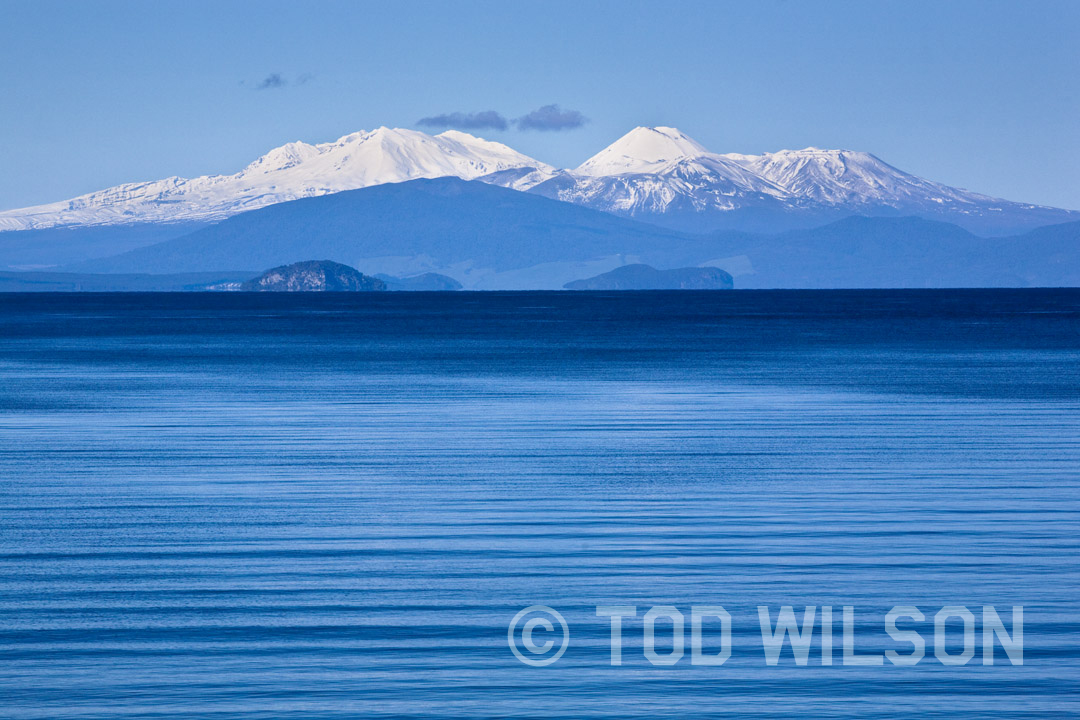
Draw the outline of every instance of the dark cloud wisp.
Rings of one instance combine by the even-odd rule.
[[[493,110],[473,113],[456,112],[420,118],[416,124],[423,127],[440,128],[455,128],[467,130],[487,129],[502,130],[508,130],[509,122],[503,115]]]
[[[299,86],[304,85],[312,81],[315,76],[311,73],[302,73],[291,80],[286,76],[278,72],[273,72],[260,81],[248,86],[252,89],[258,91],[284,88],[290,86]],[[240,82],[241,86],[249,85],[244,80]]]
[[[557,105],[553,104],[541,107],[515,120],[518,130],[556,131],[562,131],[576,129],[581,127],[589,120],[582,113],[576,110],[563,110]]]
[[[287,82],[280,73],[272,73],[255,86],[255,90],[263,90],[280,88],[286,86]]]

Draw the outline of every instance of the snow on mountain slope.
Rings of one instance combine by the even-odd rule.
[[[663,127],[651,128],[637,127],[574,170],[554,172],[539,170],[523,174],[505,173],[484,177],[484,181],[625,215],[660,214],[676,211],[730,210],[749,204],[772,204],[788,194],[773,182],[764,178],[738,161],[707,151],[704,147],[675,128]]]
[[[754,155],[714,154],[677,129],[667,127],[647,128],[636,128],[573,170],[553,173],[540,171],[490,175],[482,180],[598,209],[682,229],[708,229],[740,211],[752,212],[741,221],[763,223],[765,232],[781,229],[777,223],[810,226],[849,215],[914,215],[954,222],[977,232],[995,234],[1080,218],[1080,213],[1005,201],[919,178],[895,168],[869,153],[811,148]]]
[[[667,127],[647,128],[637,127],[570,173],[577,179],[575,188],[563,183],[558,194],[561,199],[591,204],[599,200],[608,206],[604,209],[630,214],[665,212],[669,207],[702,210],[731,210],[760,203],[769,196],[792,208],[821,207],[845,207],[854,211],[870,206],[904,209],[938,208],[950,205],[964,211],[1001,200],[928,181],[902,171],[863,151],[809,149],[750,155],[712,153],[679,130]]]
[[[897,207],[911,203],[947,203],[974,204],[992,202],[993,198],[931,182],[899,170],[869,153],[844,150],[824,150],[811,147],[796,151],[786,150],[754,156],[730,154],[726,156],[751,171],[773,182],[796,198],[832,206],[877,204]]]
[[[680,160],[709,153],[704,147],[675,128],[661,127],[637,127],[586,161],[573,172],[578,175],[595,176],[608,176],[629,173],[660,173]]]
[[[215,221],[245,211],[285,201],[411,179],[451,176],[469,179],[512,168],[527,167],[549,173],[555,170],[500,143],[483,140],[462,132],[449,131],[433,136],[417,131],[382,127],[374,131],[349,134],[334,142],[315,145],[296,142],[273,149],[234,175],[205,176],[189,179],[174,177],[152,182],[129,183],[67,201],[0,213],[0,230],[33,229],[67,225],[101,225],[146,222]]]
[[[710,154],[699,154],[694,156],[665,161],[662,171],[653,173],[623,173],[609,176],[591,175],[578,175],[576,171],[559,174],[529,188],[533,192],[566,201],[629,216],[660,214],[679,211],[731,210],[750,205],[775,205],[788,196],[782,188],[740,165],[721,156]]]
[[[728,211],[751,207],[781,207],[791,209],[880,206],[896,208],[907,206],[977,205],[994,199],[930,182],[898,170],[867,153],[811,148],[758,155],[714,154],[677,129],[666,127],[651,128],[637,127],[574,170],[558,172],[522,170],[485,177],[486,181],[616,213],[634,216],[682,211]]]

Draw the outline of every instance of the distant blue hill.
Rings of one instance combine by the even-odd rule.
[[[624,255],[664,265],[674,262],[684,265],[708,253],[709,238],[664,229],[571,204],[482,183],[448,177],[377,186],[277,204],[238,215],[192,234],[104,259],[90,261],[68,268],[79,272],[133,272],[176,273],[283,265],[317,257],[347,264],[367,274],[414,275],[430,270],[453,277],[468,287],[560,288],[565,282],[625,264]]]
[[[1018,263],[1016,273],[1028,285],[1059,286],[1080,286],[1080,222],[1070,222],[1038,228],[1022,235],[1003,240],[1004,246],[1012,253],[1023,253],[1027,260]],[[992,262],[1001,262],[994,256],[988,259]]]
[[[631,264],[622,266],[594,277],[570,282],[564,286],[567,290],[588,291],[654,290],[716,290],[731,289],[733,284],[731,275],[721,269],[712,267],[696,267],[661,270],[642,264]]]
[[[187,222],[167,224],[144,223],[140,224],[80,227],[63,227],[35,230],[7,231],[0,233],[0,270],[27,270],[53,268],[60,265],[70,265],[91,259],[114,255],[189,234],[208,225],[206,223]]]
[[[201,291],[216,286],[237,285],[257,274],[249,271],[172,274],[85,274],[39,271],[7,272],[0,271],[0,292],[180,292]]]
[[[822,227],[748,239],[725,233],[713,234],[718,259],[728,255],[727,270],[732,268],[731,256],[741,257],[745,262],[736,273],[736,288],[986,287],[1080,286],[1080,222],[1045,227],[1020,236],[984,239],[954,225],[914,217],[896,218],[851,217]],[[725,268],[725,262],[711,262]]]
[[[696,266],[717,266],[735,276],[735,288],[979,287],[1080,286],[1080,222],[1050,226],[1014,237],[982,238],[954,225],[912,217],[849,217],[825,226],[770,235],[728,231],[697,235],[670,230],[551,199],[478,182],[441,178],[385,185],[278,204],[242,214],[187,235],[106,258],[75,264],[67,270],[98,273],[184,273],[272,267],[317,257],[347,264],[366,274],[405,277],[431,272],[451,277],[468,289],[556,289],[571,281],[592,277],[628,264],[643,263],[662,269]]]
[[[376,277],[384,282],[390,291],[455,291],[463,289],[461,283],[447,276],[430,272],[414,276],[406,277],[396,277],[384,274],[377,274]]]

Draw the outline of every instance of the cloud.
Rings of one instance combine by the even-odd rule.
[[[557,105],[553,104],[544,106],[514,120],[518,130],[559,131],[576,129],[581,127],[589,120],[581,112],[574,110],[563,110]]]
[[[280,73],[272,73],[255,86],[255,90],[263,90],[280,88],[286,86],[288,83]]]
[[[420,118],[416,124],[420,126],[438,128],[456,128],[468,130],[483,129],[506,130],[509,126],[508,120],[494,109],[475,113],[468,113],[456,112]]]
[[[254,90],[260,91],[284,88],[288,86],[302,86],[314,80],[315,76],[311,73],[307,72],[300,74],[292,80],[277,71],[268,75],[262,80],[252,85],[244,81],[239,82],[241,86],[247,86]]]

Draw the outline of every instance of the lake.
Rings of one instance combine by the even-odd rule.
[[[509,718],[1067,718],[1080,712],[1080,295],[1076,290],[592,292],[588,293],[0,294],[0,716],[8,718]],[[508,646],[507,626],[518,611],[535,604],[557,609],[568,625],[569,643],[557,662],[538,668],[519,661]],[[926,620],[897,623],[926,639],[926,657],[916,666],[844,664],[841,607],[853,606],[856,653],[912,652],[886,632],[885,615],[893,606],[917,606]],[[800,666],[786,643],[776,665],[767,664],[757,607],[768,606],[773,623],[784,605],[819,608],[808,663]],[[690,663],[691,607],[718,605],[730,613],[731,657],[718,667]],[[685,615],[686,656],[671,667],[651,664],[644,653],[644,614],[651,606],[673,606]],[[962,604],[974,614],[975,654],[966,665],[946,666],[935,657],[935,613]],[[1023,665],[1012,664],[998,643],[993,666],[983,664],[983,607],[991,604],[1013,632],[1012,606],[1023,606]],[[635,606],[623,623],[622,665],[611,666],[611,622],[596,607]],[[833,666],[822,665],[820,608],[833,608]],[[668,616],[655,622],[656,652],[674,651],[675,622]],[[948,653],[966,648],[961,618],[945,623]],[[704,643],[715,653],[722,642],[712,620]],[[562,637],[535,625],[534,644]]]

